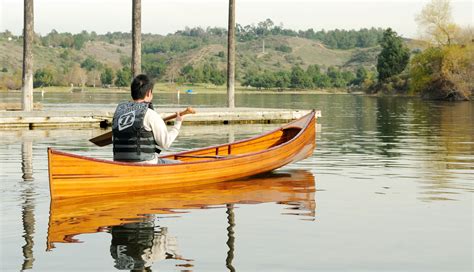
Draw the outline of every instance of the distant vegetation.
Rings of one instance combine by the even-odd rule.
[[[242,86],[258,89],[276,89],[345,88],[383,94],[418,94],[429,99],[467,100],[473,93],[474,49],[472,28],[461,28],[452,22],[450,0],[433,0],[415,17],[424,39],[418,41],[401,38],[394,30],[376,28],[353,30],[316,30],[312,29],[296,31],[275,25],[270,19],[252,25],[236,25],[237,48],[236,79]],[[127,87],[131,80],[131,34],[120,32],[101,34],[85,31],[75,34],[52,31],[44,36],[37,36],[34,43],[34,86],[109,86]],[[142,34],[142,71],[158,81],[192,84],[201,83],[223,85],[226,81],[226,59],[227,29],[217,27],[201,28],[186,28],[169,35]],[[22,38],[6,31],[0,34],[0,89],[19,89],[21,85]]]
[[[418,49],[413,51],[411,58],[409,51],[402,39],[394,32],[387,28],[381,41],[382,50],[379,55],[377,63],[378,81],[370,86],[368,90],[372,92],[421,94],[422,98],[440,100],[468,100],[474,91],[474,83],[472,79],[474,75],[474,55],[473,32],[472,28],[462,28],[453,23],[451,13],[450,0],[433,0],[427,4],[416,18],[420,29],[424,36],[425,50]]]
[[[237,81],[243,85],[259,88],[311,88],[344,87],[356,84],[361,84],[375,74],[375,58],[379,50],[378,43],[383,33],[383,29],[375,29],[316,31],[310,29],[303,31],[296,31],[277,26],[269,19],[255,25],[237,26]],[[53,31],[43,36],[37,36],[34,43],[34,56],[35,66],[34,87],[49,86],[128,86],[131,79],[130,63],[131,47],[131,34],[120,32],[101,34],[85,31],[75,34]],[[171,81],[179,83],[206,83],[218,85],[225,84],[227,29],[217,27],[204,29],[198,27],[188,28],[166,36],[147,34],[142,34],[142,71],[159,81]],[[19,89],[21,85],[21,62],[22,38],[7,31],[0,33],[0,50],[4,53],[0,70],[0,89]]]
[[[242,42],[246,42],[260,39],[265,37],[276,36],[299,37],[314,40],[321,42],[327,47],[335,49],[341,49],[364,48],[377,46],[379,41],[382,37],[383,29],[379,28],[372,28],[368,29],[364,28],[359,30],[339,30],[339,29],[327,31],[323,30],[316,31],[312,29],[296,31],[290,29],[286,29],[282,26],[276,26],[271,19],[268,19],[255,25],[249,25],[243,26],[237,23],[236,30],[236,35],[238,40]],[[182,31],[175,32],[176,34],[193,37],[207,37],[212,36],[227,37],[227,29],[221,28],[209,28],[206,30],[198,27],[196,28],[188,28]]]

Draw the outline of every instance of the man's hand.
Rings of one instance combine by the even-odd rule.
[[[181,116],[179,112],[176,112],[176,122],[182,122],[183,120],[183,116]]]

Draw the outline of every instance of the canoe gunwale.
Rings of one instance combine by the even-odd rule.
[[[229,143],[190,150],[159,156],[160,158],[167,157],[178,156],[201,151],[214,149],[218,149],[222,147],[232,146],[232,145],[251,141],[270,135],[279,131],[295,128],[300,128],[300,131],[293,137],[289,140],[282,143],[263,150],[242,154],[234,155],[230,154],[221,158],[197,161],[182,162],[174,164],[154,164],[130,162],[123,162],[101,159],[88,157],[56,150],[48,146],[48,164],[51,165],[51,155],[55,154],[79,159],[108,164],[139,167],[168,167],[215,162],[221,162],[224,160],[230,160],[252,156],[271,151],[290,144],[301,136],[308,127],[308,126],[315,117],[315,110],[312,110],[310,113],[281,127],[275,129],[263,134]],[[305,119],[306,119],[303,126],[290,126],[294,123],[300,122]],[[51,181],[51,171],[48,166],[50,179]]]

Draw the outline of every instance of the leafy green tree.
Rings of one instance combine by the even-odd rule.
[[[114,73],[111,67],[106,67],[102,73],[101,72],[100,78],[103,85],[111,85],[113,81],[114,77]]]
[[[164,57],[156,54],[144,54],[142,57],[142,68],[143,72],[150,76],[150,77],[158,79],[162,77],[163,76],[165,72],[167,67],[166,60]]]
[[[204,74],[202,68],[195,68],[191,74],[190,74],[189,78],[189,82],[194,83],[204,82]]]
[[[368,79],[369,75],[367,69],[361,66],[362,67],[357,68],[355,78],[349,83],[358,86],[360,86]]]
[[[88,56],[81,64],[81,68],[83,68],[87,70],[88,71],[96,70],[101,69],[103,65],[101,63],[90,56]]]
[[[265,71],[262,76],[261,84],[262,88],[268,89],[272,88],[276,86],[276,81],[277,81],[275,73],[274,73],[270,71]]]
[[[275,80],[274,87],[276,87],[280,89],[288,88],[290,85],[290,73],[289,73],[285,71],[279,71],[275,73]]]
[[[80,34],[73,35],[73,45],[76,50],[78,50],[82,49],[86,41],[87,41],[85,36],[82,33]]]
[[[307,88],[311,88],[313,84],[311,79],[308,75],[302,68],[298,66],[293,66],[291,72],[291,76],[290,80],[291,84],[290,86],[294,88],[300,88],[302,89]]]
[[[115,85],[119,87],[123,87],[131,85],[132,77],[131,69],[128,67],[123,67],[123,68],[117,71],[116,74]]]
[[[313,83],[313,86],[320,88],[331,87],[332,85],[331,80],[327,75],[322,73],[319,65],[315,64],[316,65],[309,65],[306,72],[307,74],[311,79]]]
[[[217,85],[223,85],[226,81],[225,77],[225,73],[224,71],[220,71],[217,69],[213,69],[211,72],[210,78],[209,80],[212,84]]]
[[[50,86],[52,85],[54,81],[54,77],[53,73],[50,69],[44,68],[46,69],[38,69],[34,74],[33,84],[35,88],[38,87],[46,86]]]
[[[353,72],[349,71],[342,71],[342,77],[344,80],[344,86],[348,86],[350,83],[351,82],[355,79],[355,76]]]
[[[347,82],[343,75],[343,74],[340,70],[333,66],[330,66],[327,71],[327,75],[330,79],[331,81],[331,85],[334,87],[339,87],[337,88],[344,87],[347,85]]]
[[[408,63],[410,56],[410,52],[406,45],[403,42],[402,38],[398,36],[396,32],[392,31],[389,27],[384,33],[381,42],[382,50],[378,57],[377,64],[378,77],[379,81],[383,81],[392,76],[400,74],[404,70]]]
[[[314,85],[319,88],[323,88],[332,87],[332,85],[331,78],[326,74],[321,74],[313,78]]]
[[[185,66],[181,68],[180,72],[180,76],[184,83],[185,82],[190,82],[190,79],[192,74],[194,70],[193,66],[188,64],[188,65]]]
[[[410,90],[414,93],[419,93],[437,96],[455,95],[462,99],[468,99],[470,91],[474,89],[474,83],[472,80],[472,55],[474,55],[474,45],[463,46],[452,45],[443,47],[430,47],[421,53],[414,56],[410,63]],[[448,86],[452,87],[446,88]]]
[[[315,64],[316,65],[309,65],[306,71],[306,74],[310,77],[314,84],[316,80],[321,74],[321,69],[319,65]]]

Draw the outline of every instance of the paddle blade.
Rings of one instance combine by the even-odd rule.
[[[101,147],[108,145],[112,143],[112,131],[110,131],[108,132],[93,138],[89,140],[91,142]]]

